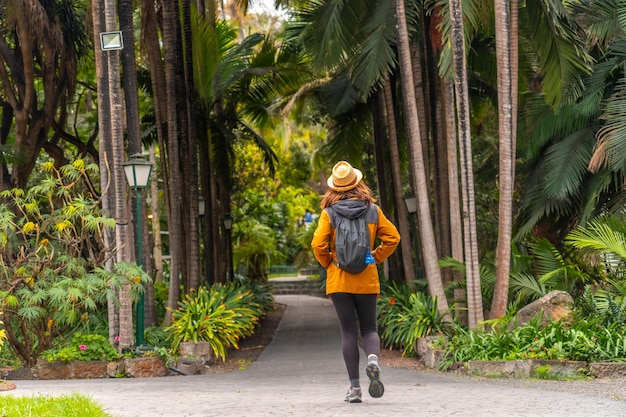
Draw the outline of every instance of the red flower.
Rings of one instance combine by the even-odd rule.
[[[390,297],[389,300],[389,304],[391,305],[395,305],[396,302],[394,298],[392,297]]]

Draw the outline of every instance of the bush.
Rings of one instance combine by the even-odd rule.
[[[171,347],[173,351],[177,351],[181,342],[195,342],[206,341],[210,343],[212,351],[216,357],[225,360],[228,347],[238,348],[238,341],[242,338],[252,334],[260,318],[267,312],[268,302],[266,295],[254,293],[242,283],[230,283],[228,284],[214,284],[211,288],[202,287],[186,295],[183,300],[178,303],[179,307],[172,315],[172,325],[165,329],[171,334]]]
[[[48,362],[57,361],[67,362],[74,361],[94,361],[98,360],[107,361],[111,361],[120,357],[119,353],[108,341],[106,336],[95,334],[89,334],[75,333],[69,345],[61,348],[47,350],[42,356]]]
[[[90,313],[107,304],[107,296],[115,297],[115,291],[128,284],[135,297],[149,278],[141,268],[131,264],[117,263],[112,273],[100,267],[111,255],[111,249],[104,247],[103,232],[115,227],[115,220],[100,215],[97,197],[80,187],[81,179],[97,174],[97,167],[78,160],[57,170],[51,162],[42,165],[42,175],[37,184],[26,190],[16,189],[3,191],[0,196],[11,204],[0,204],[0,303],[8,345],[26,367],[33,366],[42,352],[52,347],[54,339],[71,331],[88,320]]]
[[[379,299],[378,308],[378,323],[381,330],[381,341],[385,346],[402,349],[404,355],[413,355],[417,339],[425,336],[449,334],[452,329],[452,325],[444,320],[445,314],[440,313],[437,308],[436,298],[432,298],[420,292],[412,292],[406,284],[401,285],[391,284],[384,292]]]
[[[445,353],[446,357],[439,365],[443,371],[455,363],[473,360],[523,360],[528,359],[584,361],[588,362],[605,361],[626,361],[626,331],[619,323],[603,325],[600,318],[576,316],[571,324],[561,321],[542,326],[540,316],[534,319],[524,326],[508,331],[504,327],[490,332],[471,331],[457,327],[457,334],[450,339]]]

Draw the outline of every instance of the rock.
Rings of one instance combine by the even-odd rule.
[[[123,362],[126,376],[135,378],[144,377],[160,377],[168,375],[169,371],[165,364],[165,361],[162,357],[154,357],[124,358]]]
[[[535,301],[519,310],[515,318],[509,325],[511,328],[515,326],[520,327],[528,323],[533,318],[542,313],[541,321],[542,325],[561,320],[569,320],[572,316],[572,309],[574,302],[573,298],[567,292],[561,291],[553,291],[548,294]]]
[[[40,380],[70,379],[71,379],[72,375],[71,367],[69,363],[61,362],[53,362],[39,361],[36,366],[32,369],[34,378]]]
[[[107,365],[107,375],[112,378],[114,378],[122,376],[125,374],[125,370],[124,363],[123,361],[112,361],[114,362],[109,362]]]
[[[420,362],[425,366],[429,368],[437,369],[441,361],[444,357],[443,351],[447,346],[448,339],[444,336],[428,336],[426,337],[418,338],[416,342],[415,351]]]
[[[212,353],[210,342],[206,341],[196,342],[181,342],[179,346],[179,354],[181,358],[189,359],[195,361],[200,361],[205,363],[209,363],[211,359]]]
[[[71,379],[89,379],[108,378],[107,367],[109,362],[105,361],[74,361],[70,363],[71,373]]]
[[[471,375],[479,376],[500,377],[529,378],[531,371],[531,361],[515,360],[513,361],[468,361],[466,365],[467,367],[467,372]]]
[[[617,378],[621,379],[626,378],[626,363],[622,362],[596,362],[589,365],[591,373],[594,377],[599,378]]]
[[[17,387],[16,386],[14,383],[5,381],[0,381],[0,391],[4,391],[13,390]]]

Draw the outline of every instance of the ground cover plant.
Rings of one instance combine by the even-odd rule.
[[[564,320],[542,324],[541,316],[537,316],[525,325],[511,329],[510,324],[511,318],[492,323],[491,331],[479,330],[469,330],[460,326],[456,326],[454,333],[444,351],[445,357],[440,364],[440,370],[446,370],[453,364],[473,360],[524,360],[528,359],[551,360],[564,360],[594,362],[606,361],[621,362],[626,361],[626,329],[623,324],[626,313],[626,302],[620,295],[616,295],[606,290],[594,290],[591,286],[587,286],[583,294],[577,299],[571,320]]]
[[[80,394],[71,394],[57,397],[47,396],[18,397],[9,395],[4,395],[0,404],[0,416],[21,417],[29,417],[33,416],[42,417],[56,417],[60,416],[69,417],[115,417],[104,411],[104,409],[94,401],[88,397]]]

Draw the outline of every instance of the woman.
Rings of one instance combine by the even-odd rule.
[[[361,402],[361,393],[359,369],[359,354],[357,320],[359,325],[367,361],[366,373],[369,379],[369,394],[374,398],[382,397],[384,391],[378,359],[380,348],[380,340],[377,328],[377,300],[380,290],[377,264],[381,263],[392,254],[401,239],[396,228],[385,216],[380,208],[374,204],[375,200],[369,187],[362,181],[363,175],[361,171],[352,167],[348,162],[342,161],[333,166],[332,174],[327,181],[329,189],[322,198],[321,206],[323,210],[312,241],[312,246],[315,257],[327,271],[326,291],[333,303],[340,323],[342,338],[342,352],[351,384],[344,400],[348,402]],[[369,231],[369,247],[374,260],[360,272],[351,273],[339,267],[335,244],[336,226],[341,216],[356,217],[364,215]],[[380,244],[374,249],[376,238],[380,239]]]

